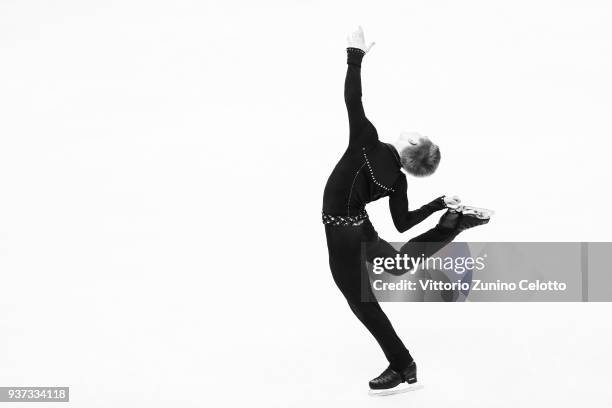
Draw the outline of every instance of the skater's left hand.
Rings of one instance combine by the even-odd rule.
[[[373,42],[368,45],[366,45],[365,37],[363,29],[360,25],[358,28],[347,37],[347,46],[360,49],[366,53],[370,50],[375,43]]]
[[[456,208],[460,205],[461,201],[459,197],[456,195],[452,196],[444,196],[444,200],[445,204],[448,208]]]

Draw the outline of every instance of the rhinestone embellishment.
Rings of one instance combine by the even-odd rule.
[[[368,215],[365,209],[361,209],[357,215],[353,216],[340,216],[327,214],[322,211],[322,220],[324,225],[330,224],[334,226],[356,226],[361,224],[364,220],[368,218]]]
[[[366,147],[362,148],[364,158],[373,182],[379,187],[387,191],[389,191],[394,192],[395,190],[391,188],[384,185],[378,181],[374,175],[374,174],[373,170],[366,153],[364,148]]]

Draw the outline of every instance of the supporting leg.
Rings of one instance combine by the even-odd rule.
[[[412,358],[391,324],[388,318],[380,306],[371,290],[367,270],[363,264],[361,253],[361,243],[363,239],[362,230],[356,227],[330,227],[326,229],[332,275],[336,284],[346,299],[352,311],[373,336],[380,346],[390,364],[398,369],[402,369],[412,362]]]

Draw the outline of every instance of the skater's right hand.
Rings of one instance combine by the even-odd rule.
[[[444,201],[446,206],[453,209],[458,207],[459,206],[461,202],[460,198],[456,195],[452,196],[444,196]]]
[[[367,47],[364,34],[363,29],[360,25],[359,28],[347,36],[347,41],[348,47],[358,48],[367,53],[372,47],[376,43],[372,42]]]

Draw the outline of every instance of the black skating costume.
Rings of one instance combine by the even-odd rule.
[[[371,223],[365,210],[365,204],[389,196],[389,207],[394,224],[400,233],[406,231],[437,211],[446,209],[442,196],[411,212],[408,206],[406,177],[401,170],[400,156],[394,146],[379,141],[376,129],[365,115],[361,99],[361,63],[365,53],[360,49],[348,47],[347,52],[347,68],[344,96],[348,113],[350,134],[348,147],[330,175],[324,190],[323,207],[323,217],[329,254],[329,263],[335,282],[345,297],[351,309],[378,342],[390,364],[390,368],[397,373],[412,373],[413,359],[372,294],[363,265],[361,254],[362,243],[366,243],[368,260],[378,256],[394,256],[398,253],[389,243],[380,238]],[[430,256],[453,239],[461,230],[439,225],[406,243],[399,252],[411,254],[416,257],[421,255]]]

